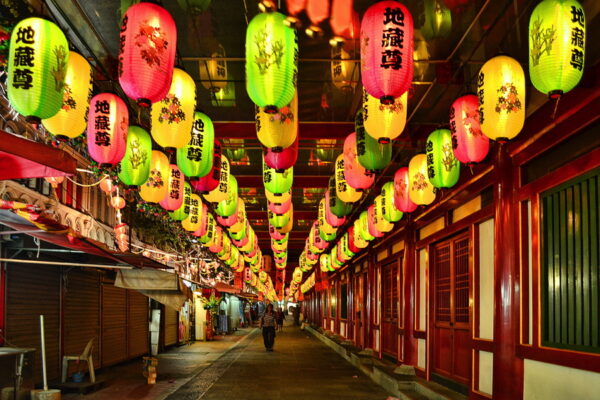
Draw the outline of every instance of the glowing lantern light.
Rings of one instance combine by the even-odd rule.
[[[205,200],[215,203],[228,199],[229,195],[230,187],[230,165],[228,160],[225,156],[221,156],[221,164],[219,181],[217,186],[212,190],[208,193],[204,195]]]
[[[294,27],[300,27],[300,20],[297,16],[304,10],[307,0],[286,0],[286,7],[289,15],[286,18],[285,22],[287,26]]]
[[[525,78],[523,70],[519,62],[512,58],[504,55],[499,55],[487,61],[482,67],[478,76],[479,112],[481,129],[485,135],[494,140],[504,142],[515,137],[523,127],[525,119]]]
[[[184,71],[175,67],[170,88],[165,97],[151,106],[151,113],[152,127],[151,132],[154,139],[161,147],[182,148],[190,142],[191,136],[192,126],[195,121],[194,111],[196,103],[196,86],[192,77]]]
[[[212,162],[212,167],[209,173],[203,176],[198,179],[192,180],[191,183],[195,190],[201,193],[207,193],[215,189],[219,185],[221,173],[222,159],[221,145],[218,140],[214,140]]]
[[[450,109],[450,129],[452,133],[452,141],[454,149],[454,155],[460,162],[468,165],[480,162],[486,157],[489,149],[489,138],[482,133],[479,122],[478,99],[476,95],[472,94],[467,94],[456,99],[453,103]]]
[[[350,247],[349,236],[347,232],[341,237],[339,249],[341,249],[341,251],[346,261],[349,261],[356,254]]]
[[[123,16],[120,37],[119,66],[119,82],[127,96],[137,101],[140,106],[147,107],[163,99],[167,94],[171,85],[173,74],[176,51],[177,35],[175,23],[169,13],[163,8],[155,4],[145,2],[132,5]]]
[[[448,188],[455,185],[460,177],[460,164],[454,154],[452,147],[452,135],[449,129],[437,129],[431,133],[428,137],[426,144],[428,175],[429,180],[432,185],[437,188]]]
[[[424,154],[418,154],[413,157],[409,163],[408,171],[409,187],[409,197],[412,202],[418,205],[427,205],[432,203],[435,199],[435,189],[428,179],[427,156]]]
[[[309,240],[312,240],[313,243],[316,248],[322,251],[326,249],[328,245],[327,241],[322,239],[320,236],[319,231],[320,231],[319,226],[317,221],[315,221],[311,229],[311,233],[309,235]]]
[[[368,211],[363,211],[360,215],[355,226],[358,230],[358,231],[362,238],[366,241],[371,241],[376,238],[370,233],[369,226],[369,216]]]
[[[182,206],[184,199],[185,176],[175,164],[171,164],[169,167],[169,171],[167,180],[166,191],[167,192],[164,198],[158,203],[166,210],[173,211],[178,209]]]
[[[117,187],[114,182],[113,179],[108,176],[105,176],[99,184],[99,188],[105,193],[108,194],[113,193],[116,189]]]
[[[337,231],[337,227],[332,226],[327,220],[326,215],[326,199],[321,199],[318,209],[318,218],[319,228],[326,234],[335,234]]]
[[[310,20],[312,24],[309,28],[306,29],[306,33],[309,37],[322,36],[323,34],[323,29],[318,26],[329,17],[329,0],[306,0],[306,13]]]
[[[210,245],[208,244],[212,241],[215,234],[216,225],[215,222],[214,217],[209,213],[206,220],[206,227],[204,231],[204,234],[199,237],[201,243],[205,245]],[[188,220],[183,220],[186,221]]]
[[[211,104],[215,107],[236,107],[236,91],[234,79],[230,74],[227,78],[228,80],[226,86],[218,91],[213,93],[211,97]]]
[[[271,168],[281,171],[290,168],[294,166],[297,160],[298,154],[298,141],[299,137],[297,134],[296,139],[292,145],[286,148],[281,151],[275,152],[272,148],[268,148],[264,158],[265,163]]]
[[[356,133],[348,135],[344,143],[344,171],[347,183],[355,189],[361,190],[369,188],[374,182],[375,175],[369,172],[359,163],[358,159],[356,143]]]
[[[352,41],[358,41],[360,34],[360,19],[357,13],[353,9],[353,0],[332,0],[330,24],[332,30],[335,36],[330,41],[331,46],[338,45],[346,42],[347,40]],[[356,44],[350,43],[354,46]]]
[[[152,148],[152,141],[150,135],[143,128],[136,126],[132,126],[128,128],[126,151],[124,157],[121,162],[118,177],[124,184],[132,186],[142,185],[148,179],[150,172],[150,168]]]
[[[407,167],[402,167],[395,172],[394,179],[394,204],[397,209],[402,212],[412,212],[419,206],[411,201],[409,194],[409,187],[410,189],[408,169]]]
[[[291,199],[286,202],[282,203],[273,203],[269,201],[268,202],[268,209],[274,213],[280,215],[281,215],[287,212],[290,208],[292,204],[292,203]]]
[[[385,204],[381,195],[375,197],[373,205],[373,217],[374,223],[377,229],[383,233],[387,233],[393,229],[394,225],[385,218],[385,214],[386,210]]]
[[[345,92],[352,92],[358,83],[360,78],[360,67],[359,62],[355,60],[352,53],[347,50],[344,44],[331,48],[331,69],[332,81],[335,87]]]
[[[371,136],[364,127],[363,118],[364,113],[363,110],[359,110],[356,115],[355,122],[356,148],[357,158],[360,165],[368,171],[372,172],[380,170],[386,167],[391,160],[392,152],[392,147],[391,143],[379,143],[377,139]]]
[[[170,173],[170,168],[169,161],[166,155],[159,151],[155,150],[152,151],[151,160],[150,173],[146,182],[140,186],[140,197],[147,202],[160,202],[167,194],[167,183]]]
[[[202,205],[203,204],[200,198],[197,194],[192,194],[190,197],[189,213],[188,217],[181,222],[184,229],[188,231],[193,232],[199,229],[201,225],[201,214],[203,210]],[[210,215],[208,223],[210,224]],[[213,226],[214,224],[214,218],[213,220]]]
[[[64,34],[56,24],[41,18],[28,18],[19,22],[14,28],[10,38],[8,62],[8,78],[6,88],[9,101],[12,107],[30,121],[38,123],[40,119],[47,119],[58,113],[63,104],[63,98],[65,79],[68,67],[69,57],[68,43]]]
[[[230,216],[226,216],[228,217],[217,215],[216,218],[218,223],[223,226],[228,228],[235,224],[237,219],[237,217],[236,213],[234,213]]]
[[[200,225],[198,229],[191,234],[197,237],[203,237],[207,232],[209,228],[209,216],[212,217],[212,214],[209,214],[207,205],[202,202],[199,210],[200,216]],[[191,195],[190,197],[190,203],[191,201]],[[189,211],[189,206],[188,209]]]
[[[426,40],[431,40],[437,38],[447,37],[450,34],[452,26],[452,17],[451,12],[445,5],[442,0],[424,0],[424,11],[422,23],[420,29],[423,36]]]
[[[177,164],[185,175],[191,177],[202,177],[208,175],[213,166],[214,148],[214,127],[211,119],[205,114],[201,112],[195,112],[191,130],[191,138],[187,144],[181,148],[178,148],[176,153],[177,157]]]
[[[226,87],[228,75],[227,70],[226,55],[224,47],[220,44],[218,44],[216,51],[213,52],[209,60],[201,61],[199,64],[199,70],[200,80],[203,86],[208,90],[215,93],[218,92]]]
[[[368,93],[377,98],[384,104],[389,104],[408,90],[411,84],[413,75],[413,22],[411,14],[405,6],[398,2],[388,0],[373,4],[365,13],[361,25],[361,61],[362,83]]]
[[[289,191],[291,189],[293,182],[293,167],[280,172],[274,169],[269,167],[263,158],[263,182],[266,190],[274,194],[282,194]]]
[[[348,233],[354,245],[360,249],[366,248],[367,247],[369,242],[363,239],[361,235],[359,233],[356,227],[356,223],[348,229]]]
[[[279,229],[280,229],[284,227],[288,224],[290,217],[290,212],[280,215],[276,214],[269,210],[268,213],[268,218],[269,222],[274,228]]]
[[[403,216],[403,212],[397,208],[394,201],[395,191],[394,182],[390,181],[385,183],[382,188],[381,192],[383,211],[383,217],[389,222],[396,222],[400,220]]]
[[[273,225],[269,224],[269,233],[271,238],[277,240],[281,240],[285,238],[286,236],[286,234],[278,231]]]
[[[339,199],[347,203],[353,203],[358,201],[362,196],[362,192],[356,190],[351,186],[347,183],[345,171],[345,162],[343,154],[340,154],[337,159],[335,165],[335,173],[336,189],[336,193]]]
[[[88,151],[92,159],[101,164],[115,164],[121,161],[126,150],[126,142],[129,119],[129,113],[126,105],[122,99],[111,93],[102,93],[93,97],[90,103],[87,130],[87,141]]]
[[[246,34],[246,87],[249,97],[257,106],[265,108],[266,113],[276,113],[278,109],[290,103],[296,90],[298,47],[296,32],[284,24],[285,16],[277,12],[267,12],[256,15],[249,23]]]
[[[320,239],[326,242],[330,242],[333,241],[336,237],[337,232],[325,232],[322,228],[322,226],[320,222],[319,225],[318,231]],[[324,223],[326,224],[326,220]]]
[[[331,195],[328,189],[325,194],[325,214],[326,220],[330,225],[334,227],[338,227],[342,225],[346,222],[346,217],[339,217],[332,213],[330,206],[331,202]],[[334,201],[335,203],[335,198]]]
[[[223,247],[223,234],[222,229],[220,226],[216,226],[215,229],[213,239],[207,243],[209,250],[213,253],[219,253],[222,251]]]
[[[236,219],[235,224],[231,225],[229,229],[230,233],[236,233],[241,231],[245,228],[246,218],[245,203],[242,198],[238,196],[238,203],[236,215]]]
[[[344,202],[337,196],[337,188],[335,178],[331,177],[328,183],[328,189],[329,195],[328,206],[332,214],[338,217],[344,217],[348,215],[352,212],[352,204]]]
[[[192,189],[189,183],[184,181],[183,191],[182,195],[183,199],[181,206],[175,210],[169,213],[170,218],[174,220],[179,221],[186,219],[188,217],[191,201]]]
[[[123,197],[119,196],[116,196],[111,198],[111,206],[116,209],[121,209],[125,207],[126,203],[125,199]]]
[[[247,224],[246,220],[245,222],[241,224],[242,228],[233,232],[232,227],[230,229],[230,233],[229,231],[230,237],[234,240],[241,240],[246,237],[247,237]]]
[[[289,218],[288,222],[287,223],[284,227],[280,228],[277,228],[280,233],[282,233],[286,234],[290,232],[292,230],[294,221],[293,214],[293,203],[292,206],[288,212]]]
[[[296,139],[298,134],[298,97],[295,93],[290,103],[286,106],[281,108],[275,113],[270,113],[266,110],[259,107],[256,108],[255,121],[256,125],[257,137],[263,146],[279,151],[292,145]]]
[[[406,92],[392,101],[388,104],[383,104],[376,98],[363,91],[363,111],[364,127],[369,135],[382,143],[388,143],[399,136],[403,131],[406,125],[408,92]]]
[[[57,189],[60,184],[64,181],[64,176],[59,176],[55,177],[45,177],[44,179],[55,189]]]
[[[268,201],[275,203],[283,204],[291,199],[292,193],[291,189],[288,191],[284,193],[274,193],[270,192],[266,187],[265,190],[265,195]]]
[[[56,136],[62,136],[70,138],[74,138],[82,134],[86,128],[86,118],[88,114],[89,106],[91,98],[93,82],[92,78],[93,74],[91,66],[84,57],[75,52],[71,51],[69,55],[64,83],[63,100],[62,105],[58,113],[51,117],[43,120],[44,127],[51,133]],[[88,80],[82,78],[87,76],[89,76]]]
[[[537,5],[532,14],[529,23],[529,72],[532,83],[539,91],[546,94],[551,98],[557,98],[574,88],[579,82],[583,74],[584,67],[586,31],[584,10],[577,0],[544,0]]]
[[[234,216],[237,210],[238,200],[238,185],[237,180],[234,176],[230,174],[229,176],[228,195],[227,199],[220,201],[217,205],[215,211],[219,216],[225,217]]]
[[[379,220],[376,216],[375,205],[373,204],[368,207],[367,212],[367,229],[369,234],[375,238],[379,238],[384,236],[384,232],[380,230],[378,224]]]
[[[331,268],[331,260],[328,254],[321,254],[319,258],[320,268],[322,272],[328,272]]]

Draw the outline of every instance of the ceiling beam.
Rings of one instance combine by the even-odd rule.
[[[354,122],[301,122],[299,124],[299,131],[300,139],[338,139],[343,140],[348,135],[354,131]],[[215,133],[218,138],[257,139],[255,121],[214,121]]]
[[[328,175],[300,175],[298,176],[294,176],[293,184],[293,188],[327,188],[330,176]],[[262,175],[241,175],[235,174],[239,188],[262,188],[263,184]]]
[[[315,220],[317,217],[317,210],[295,210],[293,215],[295,220]],[[246,213],[248,219],[253,220],[263,220],[267,219],[267,211],[251,210],[247,210]]]

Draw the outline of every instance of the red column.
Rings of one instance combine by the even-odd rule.
[[[0,264],[0,345],[5,344],[3,339],[6,334],[5,329],[5,301],[6,297],[5,293],[6,287],[6,263],[2,262]],[[4,252],[0,251],[0,254],[4,255]]]
[[[499,400],[520,400],[523,396],[523,360],[517,357],[516,348],[518,344],[519,316],[519,282],[516,245],[516,231],[517,227],[516,210],[513,193],[514,189],[512,160],[508,154],[506,145],[499,145],[495,159],[495,170],[498,178],[494,188],[495,206],[495,251],[494,296],[495,300],[494,309],[494,351],[493,374],[493,398]]]
[[[404,305],[403,313],[404,317],[404,346],[403,350],[404,358],[404,364],[413,365],[417,365],[417,347],[416,340],[414,336],[415,326],[414,315],[415,317],[415,305],[416,307],[415,296],[416,291],[415,284],[415,260],[416,254],[414,235],[414,227],[413,223],[409,221],[405,228],[405,240],[404,253],[402,265],[402,269],[404,285],[403,287]]]
[[[375,317],[375,294],[374,290],[375,272],[375,267],[372,258],[371,251],[367,256],[368,264],[368,268],[366,276],[367,280],[366,285],[367,289],[366,298],[366,318],[365,320],[367,324],[365,331],[366,338],[365,339],[365,348],[374,348],[373,328]]]

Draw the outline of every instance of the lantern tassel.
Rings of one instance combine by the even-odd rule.
[[[561,96],[558,96],[556,99],[552,116],[552,120],[554,120],[557,112],[558,106]]]

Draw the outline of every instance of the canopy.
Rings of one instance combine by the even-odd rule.
[[[141,293],[165,305],[178,311],[183,307],[185,301],[192,298],[192,294],[190,290],[176,274],[153,269],[139,269],[135,270],[118,270],[114,286],[118,287],[137,290]]]

